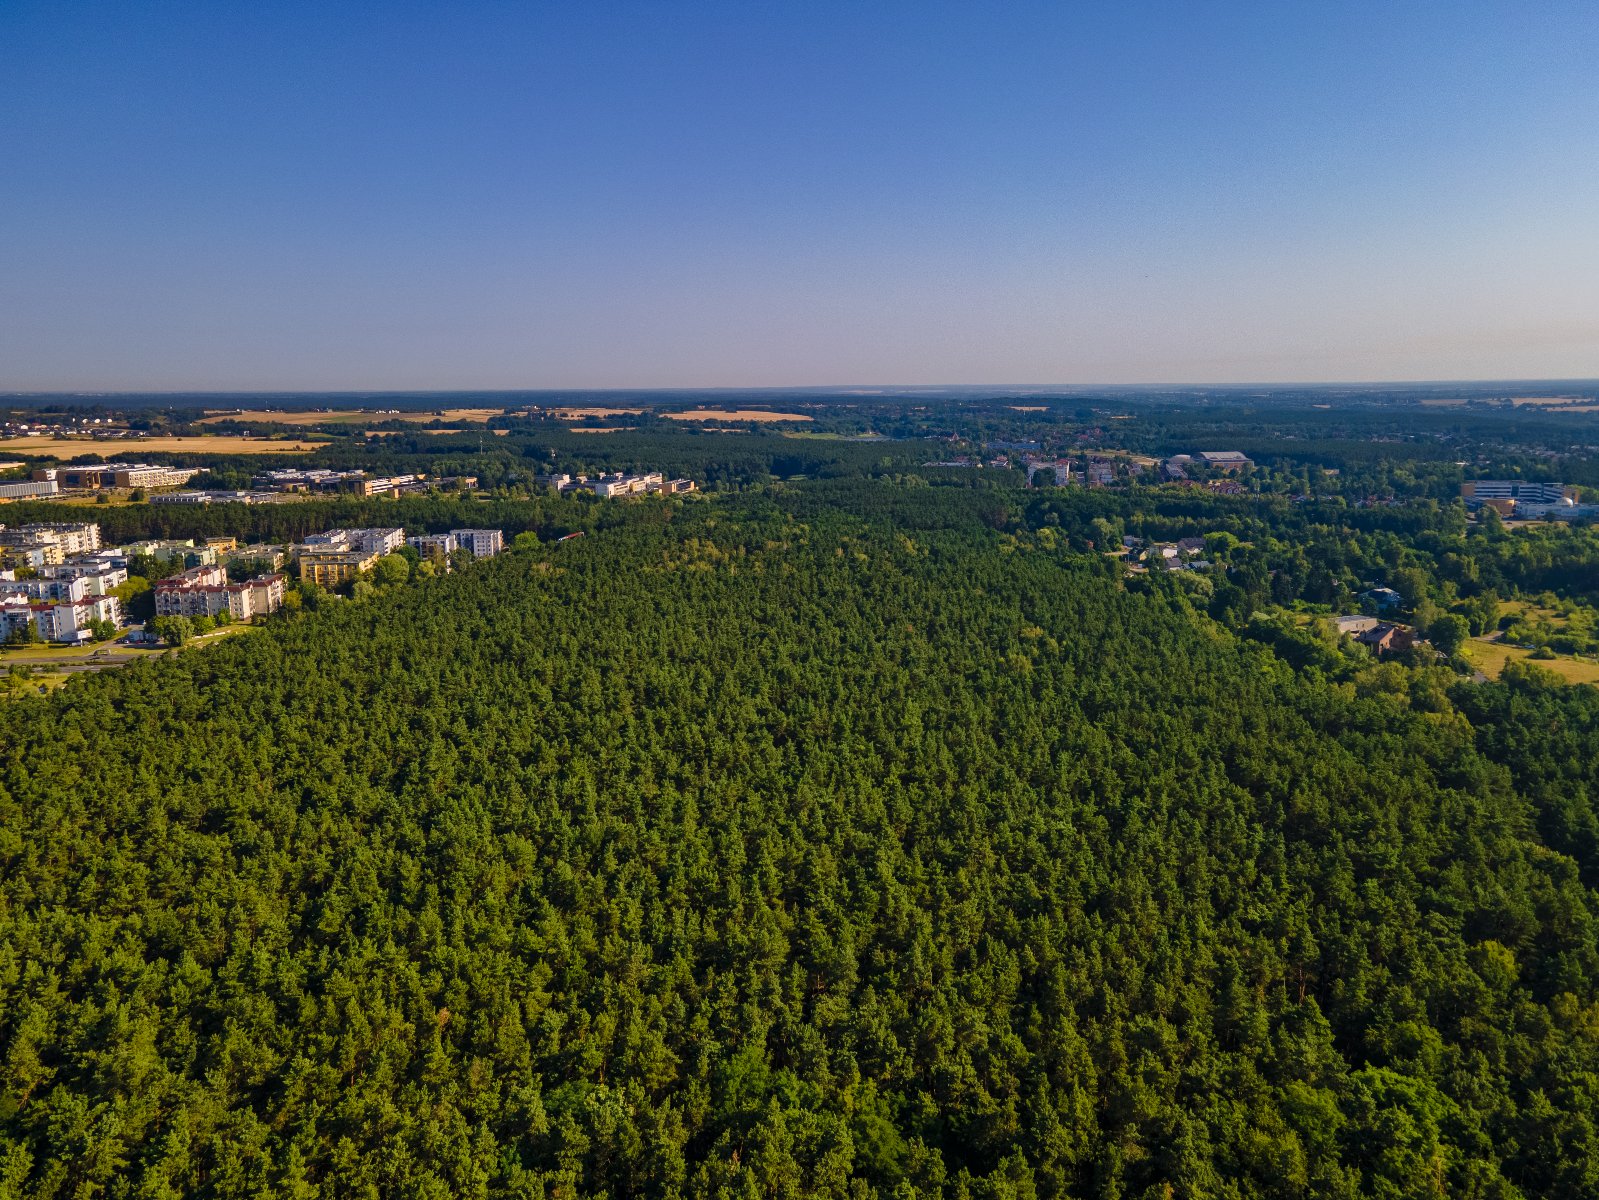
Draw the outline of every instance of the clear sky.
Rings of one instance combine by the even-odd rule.
[[[933,3],[660,0],[572,3],[0,0],[0,389],[485,388],[1417,379],[1599,376],[1599,3],[1575,2]]]

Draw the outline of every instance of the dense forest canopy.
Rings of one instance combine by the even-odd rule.
[[[1254,626],[1167,579],[1132,580],[1093,543],[1124,529],[1175,535],[1246,510],[1203,496],[1187,514],[1091,497],[855,480],[766,487],[695,504],[596,507],[553,497],[499,515],[546,540],[495,561],[8,704],[0,720],[0,1195],[29,1196],[1591,1197],[1599,1192],[1599,825],[1592,788],[1597,709],[1590,688],[1556,689],[1534,668],[1473,685],[1439,668],[1309,668]],[[1323,570],[1405,569],[1419,537],[1479,564],[1477,582],[1422,575],[1416,603],[1464,605],[1517,566],[1492,530],[1469,534],[1447,512],[1378,510],[1353,534],[1317,509],[1259,501],[1223,585],[1266,598],[1293,542],[1320,538],[1345,556]],[[447,527],[463,500],[392,505],[407,525]],[[282,536],[288,507],[247,511],[254,536]]]

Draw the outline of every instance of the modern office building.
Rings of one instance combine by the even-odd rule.
[[[1470,504],[1494,500],[1510,500],[1520,504],[1557,505],[1575,503],[1579,495],[1578,488],[1555,482],[1538,482],[1519,480],[1473,480],[1461,484],[1461,496]]]

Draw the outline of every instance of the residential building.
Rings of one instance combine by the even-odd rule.
[[[157,582],[155,586],[155,603],[157,616],[215,617],[226,611],[233,620],[244,621],[276,611],[282,604],[286,580],[281,574],[267,574],[239,583],[228,583],[225,572],[216,567],[202,567]]]
[[[297,548],[299,554],[311,552],[356,551],[381,555],[391,553],[405,544],[404,529],[399,527],[384,528],[338,528],[307,536],[302,546]]]
[[[125,562],[119,563],[100,556],[80,556],[58,565],[48,565],[39,569],[42,578],[73,579],[82,581],[87,596],[109,595],[113,589],[127,581],[128,575]]]
[[[1411,649],[1415,643],[1414,633],[1402,626],[1386,622],[1379,623],[1354,635],[1357,642],[1371,649],[1380,656],[1387,653]]]
[[[270,571],[276,572],[286,563],[286,555],[283,546],[271,544],[249,544],[242,546],[238,546],[221,553],[224,562],[231,562],[241,560],[264,563]]]
[[[1384,587],[1379,587],[1360,592],[1357,598],[1364,604],[1369,604],[1379,611],[1383,611],[1400,606],[1403,602],[1403,598],[1397,591]]]
[[[378,552],[358,549],[306,546],[299,556],[300,579],[325,588],[331,588],[352,580],[374,567],[381,556]]]
[[[100,549],[100,535],[98,523],[36,523],[10,529],[0,526],[0,565],[39,567],[58,564],[75,555],[91,553]]]
[[[58,578],[42,576],[5,584],[5,590],[11,594],[23,594],[32,602],[76,603],[86,598],[88,594],[87,584],[79,577]]]
[[[17,628],[31,624],[39,640],[58,642],[80,642],[90,640],[90,625],[95,621],[106,621],[119,627],[123,622],[120,602],[113,596],[86,598],[75,601],[33,601],[26,594],[12,590],[14,585],[6,584],[0,595],[0,640],[8,639]]]
[[[1335,627],[1339,634],[1352,636],[1365,633],[1375,628],[1382,623],[1379,618],[1367,615],[1346,615],[1335,618]]]
[[[126,549],[129,556],[142,555],[152,557],[161,562],[180,561],[187,567],[214,565],[219,561],[218,551],[205,546],[197,546],[192,539],[179,540],[155,540],[130,544]]]
[[[456,541],[459,548],[467,550],[477,559],[492,557],[503,550],[504,543],[503,532],[497,529],[457,529],[451,531],[451,535]]]
[[[421,559],[448,567],[449,557],[460,547],[454,533],[441,534],[410,537],[406,539],[408,545],[417,550]]]

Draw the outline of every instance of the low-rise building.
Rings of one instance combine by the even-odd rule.
[[[109,463],[86,466],[69,466],[41,469],[34,472],[34,480],[42,482],[55,481],[60,487],[94,489],[111,487],[136,488],[179,487],[201,472],[196,468],[184,468],[155,464],[131,463]]]
[[[268,491],[211,490],[182,490],[155,494],[149,497],[149,503],[159,505],[203,505],[227,503],[252,504],[275,503],[282,499],[282,494]]]
[[[1254,466],[1253,461],[1239,451],[1200,451],[1197,456],[1200,462],[1213,470],[1230,471],[1240,471]]]
[[[1379,618],[1368,615],[1344,615],[1336,618],[1334,623],[1337,632],[1342,635],[1354,636],[1365,633],[1375,628],[1382,623]]]
[[[9,481],[0,481],[0,499],[22,499],[58,495],[61,487],[55,480],[37,481]]]
[[[590,491],[602,498],[613,498],[662,490],[665,481],[661,472],[648,472],[635,474],[615,473],[591,479],[580,476],[575,487]]]
[[[1379,655],[1407,650],[1415,645],[1415,636],[1407,627],[1387,622],[1378,622],[1377,624],[1354,635],[1355,641],[1369,648]]]
[[[1369,604],[1379,612],[1388,610],[1402,605],[1404,599],[1398,592],[1386,587],[1377,587],[1359,593],[1357,598],[1364,604]]]

